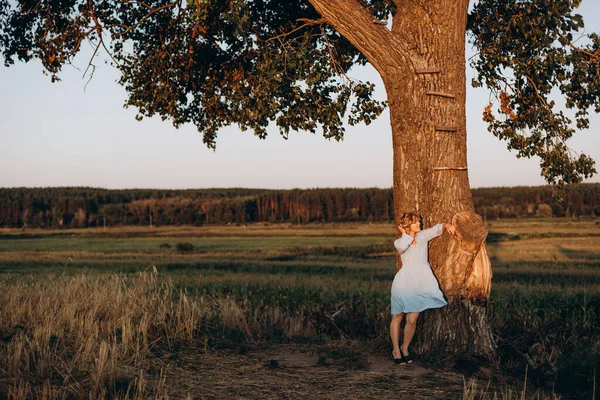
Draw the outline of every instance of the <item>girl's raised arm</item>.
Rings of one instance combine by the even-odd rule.
[[[440,223],[439,223],[428,229],[422,230],[419,234],[419,239],[429,241],[434,238],[441,235],[443,231],[444,224]]]

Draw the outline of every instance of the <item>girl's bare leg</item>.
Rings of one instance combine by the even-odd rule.
[[[405,314],[402,313],[398,314],[392,315],[392,319],[390,325],[390,336],[392,341],[393,349],[393,354],[394,358],[400,358],[401,354],[399,344],[400,333],[400,329],[401,323],[404,315]]]
[[[406,322],[404,330],[404,338],[401,349],[402,351],[402,355],[409,355],[408,348],[413,338],[416,328],[416,324],[419,312],[411,312],[407,313]]]

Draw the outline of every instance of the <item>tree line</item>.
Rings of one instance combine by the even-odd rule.
[[[239,224],[258,222],[282,223],[341,222],[357,221],[366,222],[388,222],[394,219],[393,195],[391,189],[368,188],[364,189],[340,188],[277,190],[234,188],[226,189],[172,190],[138,189],[117,190],[79,187],[58,188],[0,188],[0,227],[21,228],[75,228],[138,225],[158,226],[165,225],[197,225]],[[562,202],[555,201],[551,186],[484,188],[472,190],[476,212],[486,219],[525,217],[559,217],[600,216],[600,184],[579,184],[565,187]]]

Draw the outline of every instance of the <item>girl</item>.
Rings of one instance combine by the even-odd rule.
[[[392,320],[390,326],[390,332],[393,348],[392,357],[397,364],[407,364],[412,363],[408,348],[415,332],[417,319],[420,312],[426,309],[444,307],[447,303],[439,287],[438,283],[428,262],[428,241],[442,234],[444,229],[454,236],[457,228],[450,224],[438,224],[431,228],[421,231],[420,222],[421,217],[413,212],[403,214],[397,227],[402,236],[393,243],[402,258],[402,267],[395,276],[391,290],[391,306]],[[403,344],[399,347],[400,326],[405,313],[406,319]]]

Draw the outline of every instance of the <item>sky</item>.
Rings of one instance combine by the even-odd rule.
[[[330,187],[374,187],[387,188],[392,186],[392,145],[390,121],[387,109],[372,125],[347,126],[344,141],[327,140],[318,132],[314,134],[304,132],[290,133],[288,141],[282,138],[276,128],[270,129],[266,140],[260,140],[250,131],[242,132],[235,125],[219,130],[216,152],[208,149],[194,126],[188,125],[176,130],[169,121],[154,118],[135,121],[136,110],[122,108],[127,96],[124,88],[117,84],[118,70],[104,64],[105,54],[94,60],[97,68],[93,78],[87,85],[83,73],[90,55],[84,53],[75,60],[75,66],[66,66],[61,75],[62,82],[51,83],[38,62],[18,63],[9,68],[0,65],[0,187],[86,186],[116,189],[131,188],[162,188],[166,189],[238,187],[280,189]],[[514,152],[509,152],[505,144],[488,132],[481,116],[489,97],[486,89],[475,89],[467,85],[467,153],[470,184],[472,188],[504,186],[532,186],[546,184],[540,174],[539,159],[517,159]],[[597,161],[596,169],[600,170],[600,116],[592,115],[590,129],[577,132],[568,143],[572,150],[586,153]],[[587,32],[600,32],[600,0],[584,0],[578,12],[583,15]],[[375,70],[369,66],[355,69],[349,74],[352,78],[371,81],[377,85],[376,98],[385,99],[383,84]],[[600,182],[597,174],[584,182]],[[473,70],[467,68],[467,82],[471,81]]]

